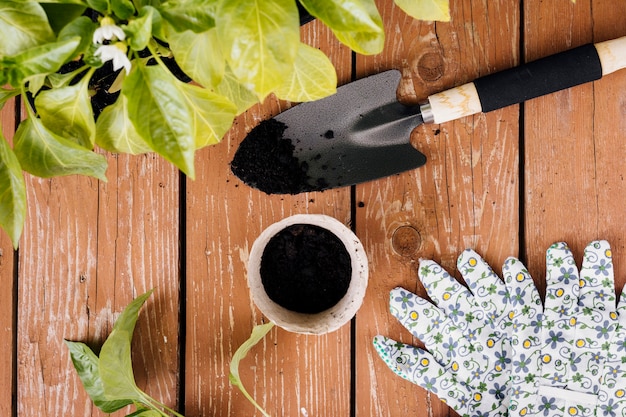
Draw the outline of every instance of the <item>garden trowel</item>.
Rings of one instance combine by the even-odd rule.
[[[334,95],[320,100],[299,104],[269,120],[264,121],[251,131],[240,145],[231,163],[231,170],[247,184],[270,194],[294,194],[311,191],[318,191],[362,183],[417,168],[425,164],[427,158],[410,144],[410,135],[412,130],[423,123],[441,123],[481,112],[488,112],[577,85],[592,81],[626,66],[626,36],[615,40],[586,45],[481,78],[461,86],[429,96],[427,101],[420,105],[408,106],[397,101],[396,92],[401,76],[400,71],[392,70],[373,75],[339,87]]]

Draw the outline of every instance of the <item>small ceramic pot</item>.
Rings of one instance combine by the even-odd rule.
[[[316,214],[301,214],[291,216],[271,225],[261,233],[252,246],[248,263],[248,281],[253,301],[262,313],[270,320],[287,331],[308,334],[322,334],[334,331],[352,319],[362,304],[368,281],[368,262],[363,246],[355,234],[341,222],[329,216]],[[287,227],[300,224],[308,224],[320,227],[332,233],[341,241],[350,257],[352,274],[347,291],[341,299],[331,307],[318,313],[302,313],[290,310],[274,302],[268,295],[263,284],[261,274],[261,262],[267,244],[273,237]]]

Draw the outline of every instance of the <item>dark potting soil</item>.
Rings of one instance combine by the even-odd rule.
[[[323,180],[314,185],[309,184],[310,178],[307,174],[308,164],[298,159],[294,154],[295,147],[291,140],[283,136],[287,126],[283,123],[273,119],[269,119],[262,122],[251,131],[241,143],[231,163],[231,169],[234,174],[247,184],[268,194],[297,194],[303,192],[323,190],[326,184]]]
[[[318,226],[306,224],[295,224],[282,230],[270,239],[262,255],[260,273],[263,286],[270,299],[289,310],[302,313],[316,314],[333,306],[346,294],[350,283],[352,271],[350,256],[340,239],[328,230]]]

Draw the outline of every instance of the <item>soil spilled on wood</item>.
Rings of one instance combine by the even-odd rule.
[[[270,239],[262,255],[260,272],[263,285],[269,297],[278,304],[292,311],[311,314],[319,313],[335,305],[346,293],[350,283],[352,271],[350,256],[340,239],[328,230],[318,226],[305,224],[296,224],[282,230]]]
[[[307,173],[309,167],[307,161],[300,161],[294,154],[295,147],[292,140],[283,136],[287,126],[283,123],[273,119],[269,119],[262,122],[251,131],[241,143],[231,163],[231,169],[234,174],[247,184],[268,194],[298,194],[304,192],[323,190],[327,184],[323,179],[317,180],[315,184],[311,184],[312,180]]]

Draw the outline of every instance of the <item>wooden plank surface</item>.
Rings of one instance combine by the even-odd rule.
[[[285,109],[287,104],[268,99],[262,106],[258,106],[237,119],[233,128],[221,144],[201,151],[197,157],[197,180],[187,182],[187,300],[185,410],[189,416],[245,416],[260,415],[235,387],[229,385],[229,363],[234,352],[249,336],[254,325],[263,323],[264,319],[251,301],[246,280],[246,264],[249,251],[256,237],[271,224],[295,213],[323,213],[350,224],[350,193],[348,189],[291,196],[269,196],[244,184],[230,172],[229,164],[240,142],[251,129],[261,121]],[[300,416],[303,410],[311,416],[348,416],[350,412],[350,326],[345,326],[338,331],[322,336],[295,335],[277,327],[242,363],[240,372],[245,385],[254,398],[272,415]],[[344,83],[350,79],[350,50],[338,44],[328,29],[315,20],[302,28],[302,36],[306,42],[323,50],[329,55],[338,71],[339,82]]]
[[[466,248],[475,248],[498,272],[506,257],[518,252],[518,108],[515,106],[486,115],[479,115],[440,125],[424,125],[413,131],[412,144],[427,156],[427,165],[414,171],[357,187],[357,233],[363,240],[370,259],[371,279],[366,302],[357,316],[357,408],[358,416],[439,415],[454,414],[434,396],[408,382],[396,377],[378,357],[371,345],[372,336],[382,334],[405,343],[420,344],[389,313],[389,291],[397,285],[424,295],[417,279],[418,258],[434,259],[456,276],[456,258]],[[482,75],[518,65],[520,16],[518,1],[486,2],[456,1],[451,4],[452,19],[450,23],[427,23],[412,20],[390,2],[379,2],[387,28],[388,37],[385,51],[379,56],[357,59],[358,74],[370,74],[389,68],[399,68],[404,76],[398,94],[403,101],[415,103],[436,92],[462,84]]]

